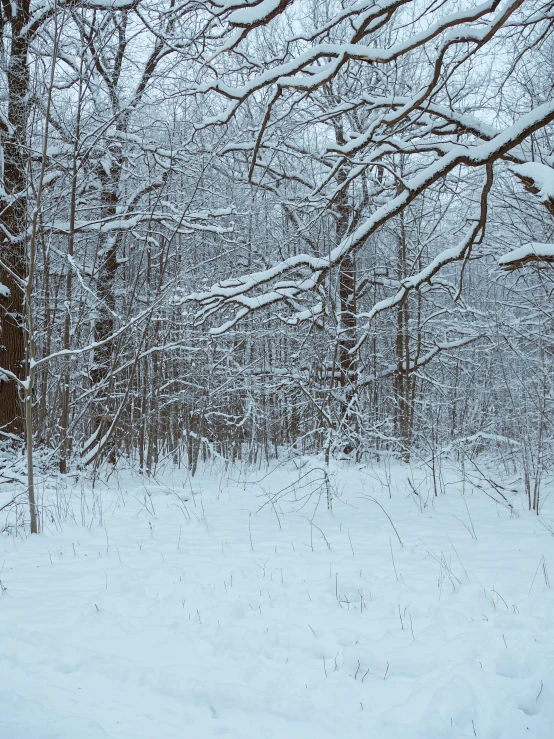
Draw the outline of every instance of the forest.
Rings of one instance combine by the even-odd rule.
[[[508,540],[519,542],[530,562],[522,592],[542,581],[544,617],[526,631],[530,644],[554,613],[546,559],[554,532],[548,500],[554,479],[554,1],[544,0],[1,0],[0,17],[0,536],[52,565],[55,551],[76,545],[79,535],[64,526],[99,527],[102,555],[122,566],[126,558],[108,539],[107,509],[119,510],[121,548],[154,534],[155,498],[163,489],[175,504],[164,519],[175,555],[176,526],[199,526],[213,515],[223,525],[216,555],[223,557],[227,538],[243,528],[249,562],[261,578],[254,523],[257,511],[270,511],[263,544],[278,555],[274,537],[301,525],[307,548],[321,547],[335,605],[345,610],[340,577],[324,557],[343,539],[349,558],[383,556],[400,588],[393,546],[406,554],[405,537],[421,542],[423,521],[437,505],[437,537],[455,524],[475,547],[481,521],[492,536],[473,564],[492,561]],[[552,709],[532,728],[513,722],[500,703],[491,726],[468,710],[455,730],[452,715],[405,730],[391,720],[371,729],[348,721],[340,731],[307,719],[303,729],[260,719],[251,736],[351,737],[547,739],[554,724]],[[149,739],[185,736],[141,723],[119,730],[112,724],[8,724],[3,734],[1,715],[24,715],[27,704],[5,699],[0,676],[0,738],[5,739]],[[318,668],[326,680],[344,670],[358,683],[377,658],[334,658],[329,651]],[[472,580],[451,541],[457,572],[438,544],[425,550],[454,589]],[[533,687],[533,711],[554,687],[554,651]],[[334,518],[353,488],[364,497],[364,510],[347,524]],[[491,576],[483,586],[495,608],[512,611],[512,601],[499,597]],[[498,555],[497,583],[518,569],[508,553]],[[404,600],[392,617],[418,642]],[[378,528],[362,546],[349,534],[364,523]],[[219,505],[222,488],[235,485],[238,504]],[[217,733],[199,720],[189,735],[201,739]],[[361,616],[368,607],[360,584],[351,588]],[[244,721],[225,729],[236,739],[250,737]],[[150,529],[130,534],[131,509]],[[210,490],[212,515],[197,507],[203,490]],[[385,654],[374,673],[389,686]],[[10,592],[0,566],[0,607]],[[310,710],[325,713],[328,699],[323,693]],[[524,723],[537,713],[517,706]],[[508,516],[497,531],[491,515]],[[476,523],[466,499],[474,496]],[[512,671],[523,675],[520,657]]]

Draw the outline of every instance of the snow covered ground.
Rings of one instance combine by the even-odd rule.
[[[46,491],[49,514],[48,532],[26,538],[12,528],[0,538],[0,739],[197,739],[225,736],[238,739],[459,739],[548,739],[554,735],[554,598],[548,577],[554,577],[554,541],[550,500],[539,519],[526,511],[522,496],[513,496],[514,511],[491,500],[494,490],[462,486],[451,473],[437,498],[421,470],[353,468],[337,470],[332,514],[327,511],[317,469],[310,477],[288,465],[264,477],[260,471],[245,477],[234,470],[218,476],[211,470],[191,481],[182,470],[154,482],[122,474],[93,490],[79,483]]]

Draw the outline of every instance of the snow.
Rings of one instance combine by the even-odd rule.
[[[238,25],[249,25],[260,22],[278,10],[282,0],[262,0],[261,2],[246,8],[242,8],[233,12],[228,16],[228,20],[231,24]]]
[[[511,170],[515,173],[525,178],[531,179],[539,191],[538,195],[543,203],[554,198],[554,169],[548,165],[537,162],[527,162],[523,164],[511,166]]]
[[[435,23],[387,48],[368,46],[361,43],[316,43],[306,50],[300,52],[292,59],[276,65],[256,76],[243,86],[234,88],[219,81],[204,83],[196,86],[196,92],[217,91],[236,101],[251,94],[269,84],[275,83],[282,87],[293,87],[301,89],[313,89],[340,67],[341,60],[356,59],[370,63],[386,64],[416,48],[429,42],[451,27],[456,27],[447,33],[443,41],[443,49],[457,39],[482,41],[491,27],[489,23],[480,29],[475,29],[461,24],[474,22],[494,10],[498,0],[488,0],[472,8],[456,11],[445,16]],[[231,25],[249,26],[271,17],[287,6],[281,0],[261,0],[255,3],[238,3],[238,8],[229,13],[227,19]],[[336,62],[330,66],[327,73],[311,76],[295,77],[299,72],[306,71],[306,66],[317,61],[323,57],[336,58]],[[226,121],[236,106],[232,106],[220,116],[205,118],[205,125]],[[220,15],[237,6],[218,2]],[[376,11],[372,10],[367,17],[381,15],[388,2]],[[343,8],[336,17],[337,23],[344,14]],[[358,13],[363,9],[358,7]],[[353,12],[351,7],[347,12]]]
[[[554,120],[554,101],[548,101],[525,114],[489,141],[472,145],[458,144],[406,181],[403,191],[377,208],[349,234],[329,252],[328,257],[315,257],[309,254],[297,254],[282,261],[265,270],[233,279],[230,286],[215,284],[207,291],[193,293],[185,297],[183,302],[194,301],[202,305],[196,316],[200,319],[217,311],[219,306],[230,303],[239,306],[233,318],[210,330],[213,335],[225,332],[251,311],[277,303],[312,289],[321,277],[317,272],[328,270],[345,256],[366,241],[368,237],[398,213],[431,185],[460,165],[477,167],[494,161],[513,148],[539,128]],[[376,303],[370,311],[359,315],[369,319],[403,299],[405,292],[419,287],[446,264],[463,259],[477,235],[472,227],[457,246],[445,250],[434,258],[431,264],[403,282],[403,288],[396,295]],[[251,298],[240,297],[288,271],[305,265],[314,273],[312,277],[287,282],[284,290],[275,285],[273,290]],[[487,174],[483,187],[485,193],[489,187]]]
[[[539,260],[554,261],[554,244],[547,244],[531,242],[503,255],[499,260],[500,267],[510,267],[522,262]]]
[[[439,494],[435,498],[429,473],[409,467],[337,467],[332,482],[336,495],[331,513],[325,508],[317,462],[307,460],[305,468],[283,467],[270,473],[208,470],[191,480],[180,470],[154,481],[121,474],[94,488],[55,480],[44,486],[47,533],[27,538],[12,528],[0,538],[0,735],[8,739],[171,739],[216,737],[286,739],[463,739],[548,739],[554,724],[554,600],[548,577],[554,557],[549,500],[540,518],[526,511],[523,496],[509,493],[512,511],[493,489],[461,484],[459,473],[442,468]],[[7,484],[0,488],[0,509],[10,494]]]

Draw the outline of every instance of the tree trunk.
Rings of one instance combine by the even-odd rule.
[[[26,244],[28,149],[26,145],[29,102],[28,35],[22,31],[28,20],[28,11],[20,7],[12,24],[10,57],[7,70],[8,90],[8,120],[11,131],[0,122],[0,128],[4,152],[4,179],[3,186],[5,193],[0,202],[0,285],[7,289],[0,289],[0,368],[4,368],[23,379],[26,341],[24,322],[24,285],[27,269]],[[0,431],[22,437],[24,429],[23,411],[16,382],[5,379],[0,379]]]

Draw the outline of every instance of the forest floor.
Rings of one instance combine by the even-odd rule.
[[[191,480],[181,469],[152,480],[122,472],[92,489],[89,484],[53,482],[44,486],[45,533],[30,537],[9,525],[0,540],[0,739],[198,739],[225,736],[235,739],[424,739],[550,739],[554,734],[554,575],[554,501],[547,499],[540,517],[528,512],[523,494],[506,493],[511,510],[493,487],[462,484],[454,471],[442,473],[437,497],[429,473],[404,467],[338,466],[332,478],[333,508],[329,513],[318,463],[307,460],[305,466],[289,464],[267,473],[207,470]],[[9,492],[0,488],[0,505]]]

